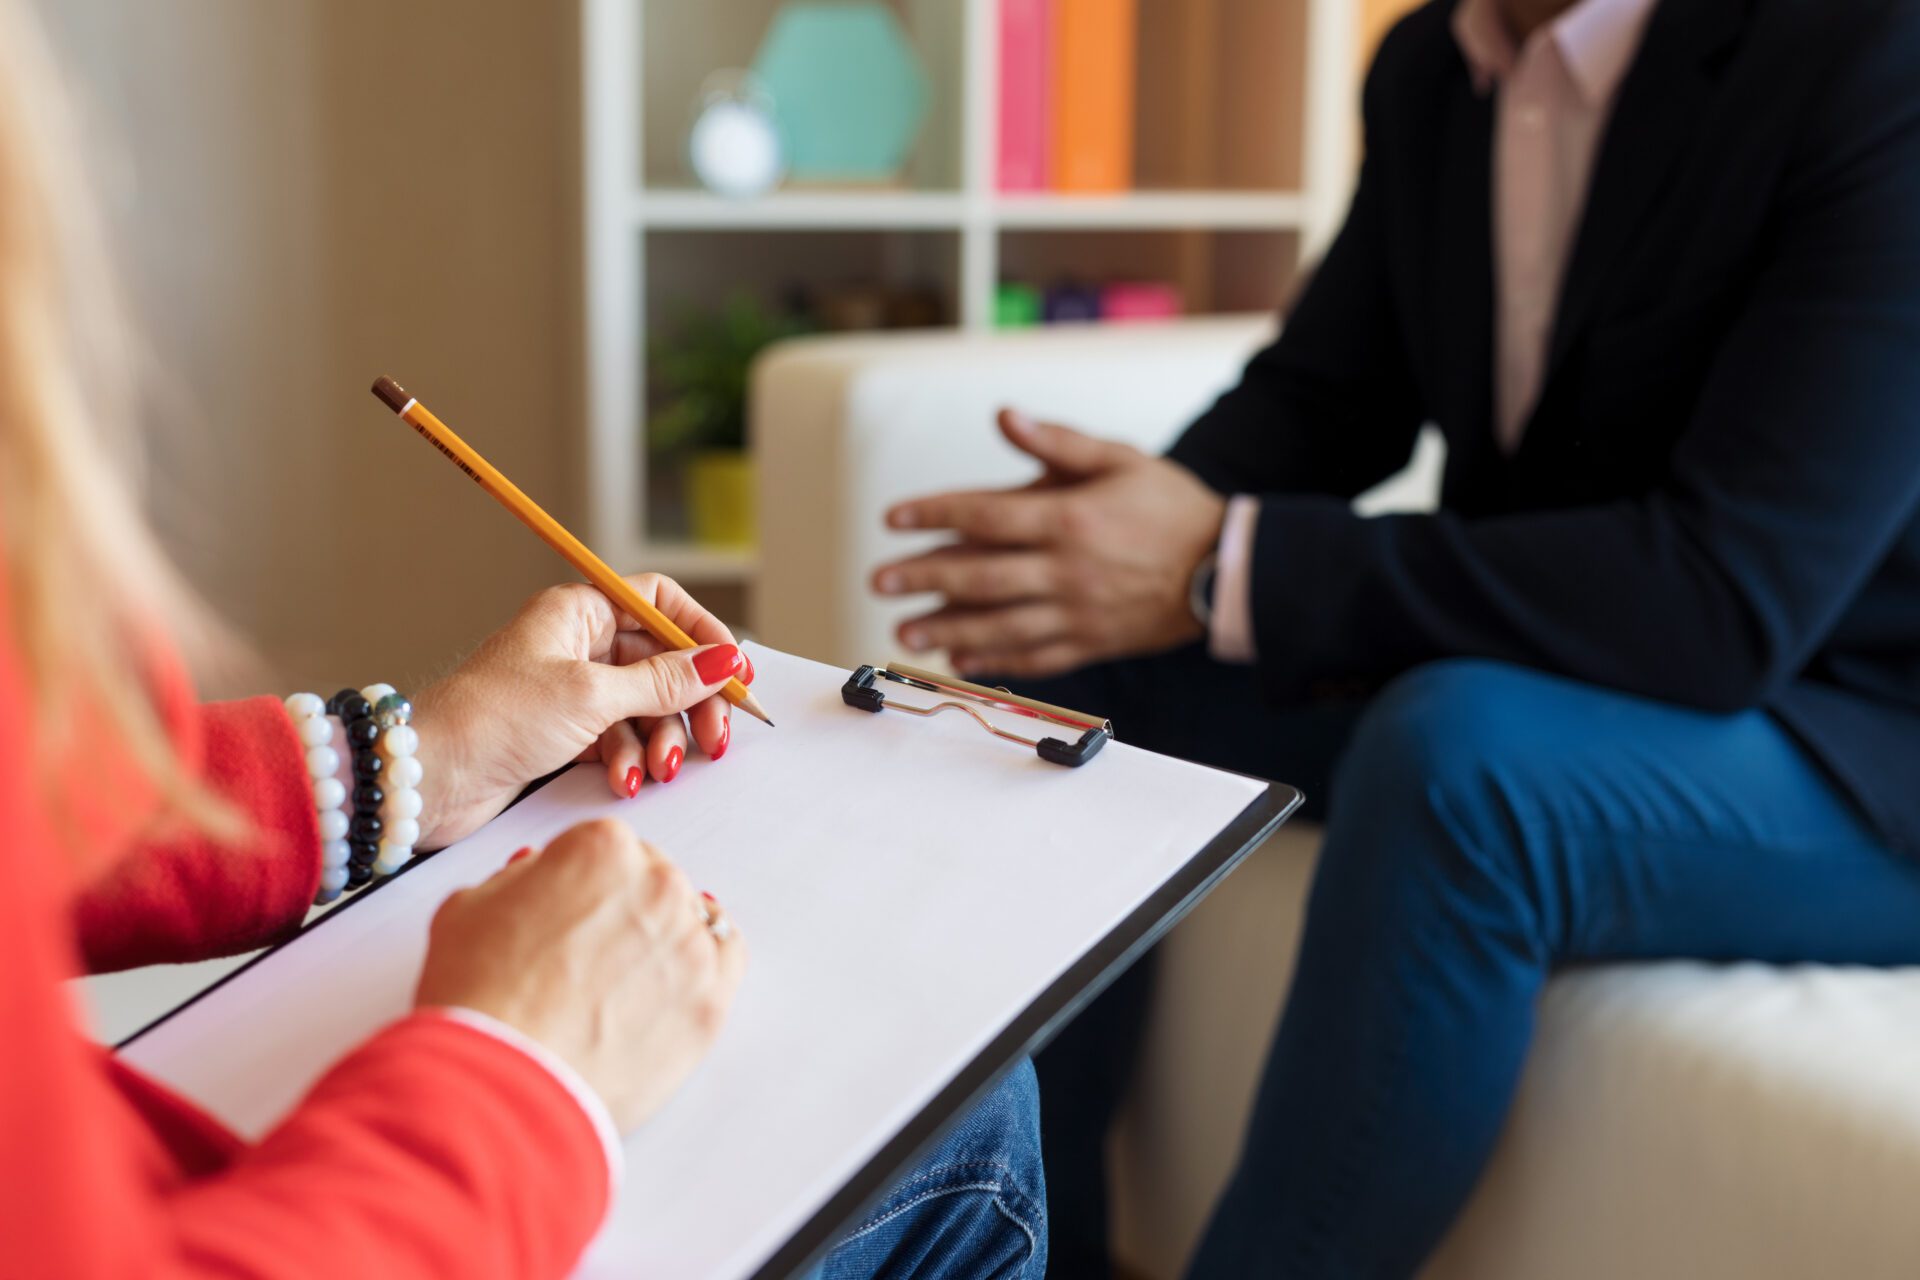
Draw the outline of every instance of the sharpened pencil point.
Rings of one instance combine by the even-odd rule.
[[[755,696],[750,691],[747,696],[735,705],[741,710],[764,723],[769,727],[773,727],[773,723]]]
[[[411,397],[393,378],[383,375],[373,383],[372,392],[396,414],[402,413]]]

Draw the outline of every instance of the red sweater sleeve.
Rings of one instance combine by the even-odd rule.
[[[173,1248],[191,1274],[336,1277],[559,1277],[569,1272],[605,1218],[611,1194],[605,1153],[593,1124],[561,1084],[532,1058],[469,1026],[425,1013],[395,1023],[333,1069],[289,1118],[222,1175],[201,1180],[171,1199]]]
[[[68,1280],[381,1277],[385,1280],[557,1280],[571,1270],[605,1214],[610,1192],[606,1162],[594,1126],[561,1083],[530,1057],[482,1032],[431,1014],[405,1018],[346,1057],[259,1145],[246,1148],[183,1102],[104,1057],[78,1031],[66,982],[79,962],[70,927],[73,855],[58,839],[33,758],[31,723],[18,672],[0,639],[0,1047],[0,1273]],[[268,932],[247,922],[295,919],[313,873],[288,871],[255,855],[174,843],[129,866],[107,922],[119,921],[140,947],[231,946]],[[224,743],[259,753],[240,773],[276,801],[248,806],[262,826],[288,837],[293,800],[270,774],[285,773],[304,786],[304,772],[287,768],[291,740],[268,715],[271,703],[209,712],[208,754],[219,757]]]
[[[569,1273],[604,1218],[610,1194],[604,1154],[590,1121],[558,1081],[533,1059],[479,1031],[434,1015],[416,1015],[393,1025],[338,1064],[270,1135],[250,1149],[209,1142],[181,1121],[191,1110],[157,1090],[124,1091],[76,1030],[60,980],[74,957],[60,934],[59,895],[46,884],[47,844],[22,845],[6,804],[0,804],[0,867],[9,889],[0,895],[0,1042],[6,1045],[5,1087],[0,1090],[0,1233],[8,1275],[114,1280],[127,1276],[288,1280],[377,1275],[384,1280],[558,1280]]]
[[[269,944],[298,926],[315,894],[320,873],[319,835],[303,748],[282,705],[272,697],[211,704],[189,711],[197,722],[180,736],[194,747],[202,780],[240,814],[251,828],[239,841],[226,845],[199,833],[175,833],[143,839],[78,896],[75,919],[85,965],[94,972],[231,955]]]

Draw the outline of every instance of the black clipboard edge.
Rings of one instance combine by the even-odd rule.
[[[1038,1052],[1087,1005],[1160,940],[1300,807],[1302,793],[1283,784],[1268,783],[1262,793],[1101,941],[1078,960],[1024,1010],[753,1274],[752,1280],[783,1280],[802,1275],[822,1260],[843,1235],[986,1094],[1018,1059]]]

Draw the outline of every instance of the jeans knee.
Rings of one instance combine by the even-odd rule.
[[[1516,747],[1527,685],[1541,677],[1505,664],[1478,660],[1452,659],[1420,666],[1396,679],[1376,696],[1357,724],[1339,774],[1337,792],[1350,804],[1363,804],[1382,793],[1424,795],[1472,786],[1490,766],[1496,766]]]
[[[1036,1280],[1045,1273],[1048,1246],[1044,1176],[1041,1164],[1038,1085],[1031,1063],[1023,1059],[986,1094],[834,1251],[814,1276],[814,1280],[851,1280],[877,1276],[910,1275],[935,1280],[988,1277],[998,1280]]]
[[[1542,695],[1553,678],[1503,663],[1478,660],[1447,660],[1416,668],[1385,688],[1362,716],[1339,770],[1332,806],[1331,832],[1350,858],[1371,863],[1370,875],[1419,879],[1453,892],[1491,889],[1516,911],[1526,910],[1543,889],[1535,855],[1514,816],[1522,804],[1530,762],[1551,749],[1560,728],[1544,713]]]
[[[1041,1158],[1039,1116],[1040,1101],[1038,1081],[1032,1061],[1022,1058],[975,1107],[955,1136],[971,1158],[991,1160],[1006,1167],[1018,1188],[1037,1202],[1044,1203],[1045,1195]]]

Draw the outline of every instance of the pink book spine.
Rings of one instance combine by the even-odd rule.
[[[1151,282],[1124,282],[1109,285],[1102,294],[1102,320],[1118,323],[1165,320],[1179,317],[1183,311],[1183,301],[1180,291],[1171,284]]]
[[[1049,166],[1048,141],[1052,127],[1049,113],[1051,0],[1000,0],[999,126],[998,185],[1003,192],[1038,191],[1047,188]]]

